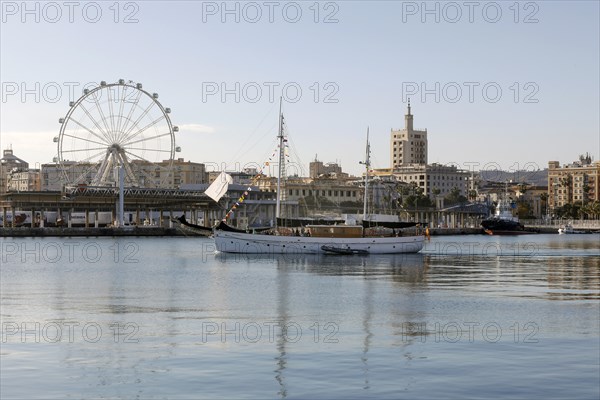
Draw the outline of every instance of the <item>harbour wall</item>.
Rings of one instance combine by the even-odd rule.
[[[171,236],[201,236],[188,231],[183,231],[177,227],[141,226],[135,227],[119,228],[107,227],[103,228],[87,227],[89,228],[77,227],[33,227],[0,228],[0,237],[119,237],[123,236],[140,237]],[[430,228],[429,232],[431,236],[474,235],[485,234],[482,228]],[[558,234],[558,229],[554,226],[527,226],[528,230],[533,231],[532,233],[551,233]],[[597,230],[590,228],[580,228],[577,230],[582,230],[592,232]]]
[[[194,236],[177,228],[157,227],[149,227],[113,228],[84,228],[52,227],[36,228],[20,227],[18,228],[0,228],[0,237],[119,237],[123,236],[144,237],[169,236]]]

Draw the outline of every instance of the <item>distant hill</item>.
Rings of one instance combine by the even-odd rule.
[[[516,183],[519,182],[523,182],[539,186],[547,186],[548,182],[548,169],[542,169],[544,170],[530,171],[525,170],[512,172],[497,170],[492,170],[480,171],[479,175],[481,179],[486,181],[503,182],[507,180],[511,180]]]

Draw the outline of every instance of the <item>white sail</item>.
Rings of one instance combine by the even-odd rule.
[[[227,192],[229,184],[233,183],[233,179],[230,175],[223,171],[221,173],[207,189],[204,193],[211,198],[217,203],[223,195]]]

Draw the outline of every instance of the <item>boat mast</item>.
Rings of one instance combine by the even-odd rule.
[[[276,216],[275,227],[277,227],[277,219],[280,218],[281,206],[281,184],[282,170],[284,167],[284,151],[283,147],[284,145],[283,126],[282,103],[282,97],[280,97],[279,122],[278,135],[277,137],[279,141],[279,154],[278,171],[277,186],[276,209]]]
[[[366,169],[365,174],[365,185],[364,194],[363,215],[363,221],[366,221],[367,217],[368,190],[368,181],[370,162],[370,155],[369,132],[369,128],[367,128],[367,136],[366,149],[365,162],[361,162],[361,164],[364,164]]]

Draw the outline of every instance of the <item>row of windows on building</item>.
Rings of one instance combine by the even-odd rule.
[[[315,195],[319,195],[323,197],[350,197],[357,198],[357,191],[353,190],[315,190]],[[290,197],[291,196],[313,196],[313,190],[309,189],[289,189],[288,193]]]
[[[411,146],[410,153],[417,153],[423,154],[425,153],[425,149],[423,148],[419,148],[415,149],[412,147]],[[402,147],[399,149],[395,148],[394,147],[393,154],[402,156],[401,155],[403,154],[403,148]],[[407,148],[406,153],[409,153],[409,152]]]
[[[453,176],[449,176],[446,180],[446,176],[439,176],[435,175],[432,177],[428,177],[428,179],[435,181],[444,180],[459,181],[464,180],[464,181],[468,180],[468,177]]]
[[[397,138],[403,139],[401,138],[406,138],[406,133],[402,134],[397,134],[393,135],[394,139],[399,139]],[[416,134],[415,133],[414,138],[419,139],[421,139],[421,135],[420,134]]]
[[[575,176],[573,179],[573,184],[576,186],[580,186],[586,182],[591,182],[587,177],[581,176]],[[555,182],[560,182],[560,180],[558,179],[554,179]],[[552,180],[552,178],[549,179]]]
[[[456,184],[454,183],[449,183],[451,182],[445,183],[447,182],[442,182],[435,185],[431,185],[429,186],[440,187],[456,187]]]
[[[584,185],[577,185],[573,191],[573,193],[584,193],[583,186]],[[557,189],[557,193],[562,194],[567,194],[569,193],[569,189]],[[593,186],[591,185],[588,187],[590,188],[589,193],[593,192]]]
[[[407,155],[409,153],[412,155],[417,155],[424,156],[425,154],[426,153],[422,150],[418,150],[414,151],[413,150],[412,148],[410,152],[406,151]],[[395,149],[394,152],[394,157],[398,156],[401,157],[404,155],[401,149],[398,153]]]
[[[558,196],[558,200],[561,201],[569,201],[569,197],[567,196]],[[573,200],[583,200],[584,198],[584,196],[583,195],[579,196],[580,195],[574,195],[573,198]]]
[[[445,175],[440,176],[436,175],[430,176],[432,175],[428,175],[427,178],[428,180],[433,181],[448,180],[455,181],[468,180],[468,177],[452,176],[447,177],[447,180]],[[425,179],[425,175],[410,175],[412,176],[407,176],[400,178],[404,181],[410,181],[423,180]]]
[[[415,141],[410,141],[410,145],[413,146],[417,145],[415,146],[425,147],[426,143],[423,141],[416,141],[416,144]],[[398,146],[402,147],[404,146],[404,142],[399,142],[397,141],[393,143],[395,149]]]

